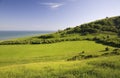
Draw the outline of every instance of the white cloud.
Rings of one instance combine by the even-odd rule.
[[[78,0],[69,0],[67,1],[72,1],[73,2]]]
[[[51,3],[41,3],[42,5],[47,6],[53,9],[61,7],[61,6],[65,4],[61,3],[55,3],[49,2]]]

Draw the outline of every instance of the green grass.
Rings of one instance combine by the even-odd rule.
[[[104,51],[106,47],[105,45],[94,43],[96,42],[90,41],[72,41],[74,42],[67,41],[69,42],[64,42],[49,44],[33,45],[1,45],[0,48],[0,66],[15,64],[24,63],[38,62],[45,61],[52,61],[65,60],[83,51],[85,51],[84,55],[85,54],[88,55],[92,54],[93,55],[99,55],[103,53],[104,53]],[[112,51],[112,49],[114,48],[110,47]]]
[[[90,59],[79,61],[74,61],[68,62],[64,61],[52,62],[46,62],[34,63],[26,64],[14,65],[2,67],[0,67],[0,77],[3,78],[120,78],[120,61],[119,63],[120,59],[119,56],[110,56],[108,57],[103,57]]]
[[[66,41],[68,42],[64,42],[49,44],[31,45],[0,45],[0,78],[120,78],[120,55],[102,56],[100,55],[102,54],[107,53],[111,53],[109,52],[113,51],[114,47],[106,46],[104,45],[96,43],[93,41]],[[83,50],[84,52],[84,54],[87,55],[99,55],[101,56],[96,58],[85,59],[74,61],[66,61],[67,59],[76,55],[82,52]],[[110,50],[109,51],[105,51],[105,47],[109,47]]]

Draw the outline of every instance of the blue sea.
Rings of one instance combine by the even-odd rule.
[[[14,39],[15,38],[25,37],[29,36],[27,37],[31,36],[35,36],[43,34],[51,33],[55,31],[0,31],[0,40]]]

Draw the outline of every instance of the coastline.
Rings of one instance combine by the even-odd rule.
[[[56,31],[0,31],[0,41],[8,40],[20,38],[24,38],[29,37],[36,36],[44,34],[52,33]]]

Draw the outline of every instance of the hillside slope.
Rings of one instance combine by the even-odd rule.
[[[89,23],[83,24],[79,26],[77,26],[73,28],[67,28],[64,30],[59,30],[59,31],[54,33],[48,34],[37,36],[26,38],[16,39],[12,40],[2,41],[1,40],[0,45],[6,45],[21,44],[44,44],[53,43],[65,41],[74,41],[87,40],[91,40],[104,44],[116,47],[120,47],[120,37],[119,39],[120,32],[119,34],[120,28],[120,16],[115,16],[117,17],[110,17],[112,18],[107,17],[104,19],[94,21]]]
[[[68,28],[63,31],[67,31],[65,32],[69,34],[72,33],[79,33],[85,35],[85,34],[98,33],[107,32],[111,32],[118,33],[120,30],[120,16],[115,16],[117,17],[110,17],[112,18],[107,17],[104,19],[94,21],[89,23],[83,24],[79,26],[77,26],[73,28]]]

